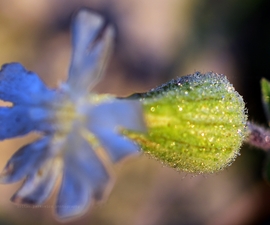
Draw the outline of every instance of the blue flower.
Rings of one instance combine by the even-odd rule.
[[[0,140],[21,136],[33,131],[40,132],[43,136],[34,142],[22,147],[11,157],[0,176],[0,183],[11,183],[24,179],[24,183],[11,199],[16,203],[31,204],[42,204],[48,197],[52,191],[59,176],[62,176],[60,189],[56,202],[56,213],[59,218],[67,218],[82,214],[91,203],[102,199],[112,179],[111,168],[114,163],[129,155],[138,154],[140,148],[133,142],[120,134],[125,129],[140,131],[144,131],[144,124],[140,102],[133,100],[121,100],[109,95],[98,95],[88,92],[97,82],[101,75],[112,47],[114,32],[112,26],[105,24],[104,20],[100,15],[82,9],[76,16],[72,27],[73,41],[73,51],[70,69],[67,81],[61,84],[58,89],[52,89],[46,86],[36,74],[28,71],[18,63],[5,64],[0,71],[0,98],[5,101],[13,103],[11,107],[0,107]]]

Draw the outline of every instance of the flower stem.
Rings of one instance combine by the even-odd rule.
[[[261,126],[258,125],[251,122],[248,122],[248,128],[249,134],[246,140],[245,139],[246,143],[250,145],[261,149],[265,151],[269,151],[270,149],[270,130]]]

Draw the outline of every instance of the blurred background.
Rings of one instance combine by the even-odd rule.
[[[56,87],[59,82],[66,79],[71,52],[70,37],[70,23],[73,15],[82,6],[94,9],[104,14],[117,27],[116,47],[105,76],[95,91],[101,93],[111,93],[123,96],[136,92],[146,91],[173,78],[193,73],[197,71],[205,72],[210,71],[225,74],[244,98],[247,105],[250,120],[267,126],[261,103],[260,80],[263,76],[270,79],[270,1],[262,0],[127,0],[0,0],[0,64],[17,61],[22,63],[28,70],[35,71],[50,87]],[[97,206],[91,207],[86,215],[68,224],[129,225],[249,225],[257,224],[262,225],[270,224],[270,187],[263,175],[266,153],[243,145],[240,156],[229,168],[215,174],[193,175],[177,172],[172,169],[164,167],[157,162],[144,156],[126,160],[115,167],[116,180],[111,194],[105,202]],[[8,200],[21,184],[0,185],[0,225],[25,224],[60,224],[53,217],[53,205],[57,188],[53,197],[41,207],[35,208],[14,205]],[[21,146],[32,138],[31,137],[0,142],[0,168],[3,168],[9,157]]]

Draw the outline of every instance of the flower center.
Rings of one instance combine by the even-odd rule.
[[[76,99],[76,100],[69,98],[69,95],[66,95],[58,99],[53,107],[54,109],[54,117],[53,121],[55,129],[54,138],[54,142],[61,150],[61,145],[65,143],[66,138],[72,133],[72,131],[78,132],[82,132],[82,130],[87,129],[87,125],[89,122],[90,118],[89,112],[95,107],[102,102],[109,100],[111,98],[110,95],[97,95],[89,94],[89,95]],[[93,134],[89,130],[86,138],[91,145],[97,145],[98,142]],[[89,137],[91,133],[91,138]]]
[[[61,139],[65,137],[72,130],[75,123],[77,122],[81,122],[85,120],[85,116],[81,113],[80,113],[78,109],[78,105],[68,99],[64,99],[63,101],[57,109],[55,115],[55,120],[57,128],[56,130],[55,137],[57,139]]]

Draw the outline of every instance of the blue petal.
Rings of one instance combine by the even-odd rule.
[[[47,152],[46,152],[50,139],[51,138],[46,137],[25,146],[18,150],[11,158],[6,165],[3,171],[0,175],[0,182],[3,183],[7,183],[16,182],[20,180],[26,176],[31,172],[37,170],[44,161],[46,161],[47,157],[46,158]]]
[[[37,170],[34,171],[29,174],[26,179],[22,186],[17,193],[15,193],[11,199],[13,202],[27,204],[40,204],[44,202],[48,197],[51,193],[56,182],[57,178],[60,173],[62,167],[61,160],[60,162],[58,158],[51,160],[47,160],[44,165]]]
[[[24,135],[34,130],[38,130],[45,131],[50,130],[50,127],[35,118],[36,113],[32,113],[38,110],[43,111],[45,115],[49,108],[49,105],[56,97],[56,92],[47,88],[40,78],[35,74],[26,70],[23,66],[18,63],[3,64],[0,74],[0,99],[14,103],[12,107],[0,107],[0,140],[14,137]]]
[[[94,134],[99,140],[102,145],[105,149],[113,162],[116,162],[128,156],[139,154],[140,148],[135,143],[128,139],[112,131],[113,130],[104,129],[101,127],[97,127],[91,131],[94,133]]]
[[[24,114],[28,114],[31,120],[32,125],[34,130],[40,131],[46,134],[50,134],[54,133],[57,126],[54,121],[55,117],[55,113],[57,109],[54,108],[53,105],[49,105],[41,104],[41,106],[34,107],[30,107],[26,110],[28,110],[28,112]],[[51,103],[53,100],[57,100],[55,99],[51,99]]]
[[[134,130],[142,132],[146,130],[143,117],[141,105],[139,101],[133,100],[121,100],[116,99],[104,102],[90,109],[88,113],[89,118],[88,127],[90,130],[94,129],[98,127],[101,127],[116,131],[119,128],[124,128],[130,130]]]
[[[28,111],[27,107],[23,106],[16,106],[12,107],[0,107],[0,140],[2,140],[10,138],[17,136],[24,135],[28,133],[33,130],[34,130],[35,125],[32,121],[28,113]]]
[[[64,164],[69,167],[70,167],[79,174],[85,178],[82,178],[86,181],[89,187],[92,191],[96,200],[100,200],[102,198],[105,191],[110,181],[110,176],[108,172],[103,164],[101,160],[96,154],[94,150],[91,147],[88,142],[79,135],[79,130],[77,133],[76,130],[69,136],[68,141],[67,148],[64,160]]]
[[[112,49],[114,34],[114,30],[109,25],[106,28],[104,18],[95,12],[91,12],[87,10],[81,10],[75,18],[72,28],[72,37],[73,51],[71,63],[69,71],[69,75],[67,83],[72,89],[74,94],[81,95],[87,93],[88,89],[94,85],[95,85],[103,71],[105,65]]]
[[[90,201],[90,196],[91,194],[89,189],[87,183],[80,174],[73,170],[73,168],[69,166],[66,166],[64,172],[63,178],[61,186],[56,205],[56,214],[62,219],[63,219],[79,215],[86,211],[87,207],[90,204],[89,199]]]
[[[32,131],[40,131],[46,133],[46,134],[54,132],[54,124],[52,123],[52,119],[55,113],[49,107],[43,106],[39,107],[23,105],[15,105],[12,107],[0,107],[0,140],[2,140],[24,135]]]
[[[6,64],[2,66],[0,73],[0,99],[7,101],[13,102],[15,104],[23,104],[27,103],[34,104],[40,101],[41,98],[50,97],[46,95],[51,95],[52,91],[48,89],[39,77],[34,73],[27,71],[21,64],[17,63],[9,63],[11,64]]]

